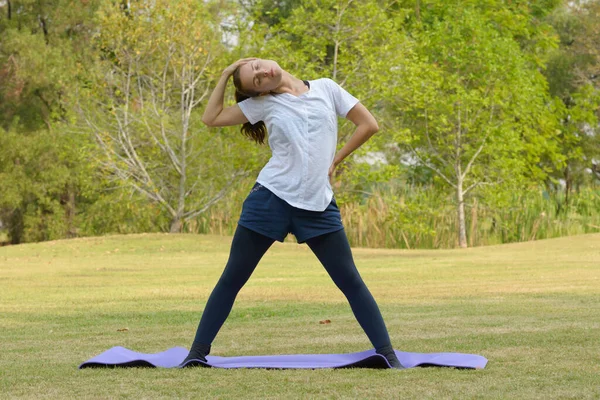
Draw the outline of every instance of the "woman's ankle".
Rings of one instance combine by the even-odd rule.
[[[381,346],[376,349],[376,353],[381,355],[384,356],[392,368],[399,369],[404,369],[404,368],[398,359],[392,346],[391,345],[387,345],[385,346]]]
[[[200,343],[194,342],[192,345],[188,355],[184,361],[193,359],[197,359],[206,362],[206,357],[210,352],[212,346]]]

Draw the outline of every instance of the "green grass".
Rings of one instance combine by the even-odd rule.
[[[76,370],[79,363],[117,344],[143,352],[157,352],[173,346],[190,346],[203,306],[226,261],[231,238],[197,235],[142,234],[56,241],[0,248],[0,398],[347,398],[509,398],[600,398],[600,234],[462,250],[390,250],[354,249],[358,269],[380,305],[396,349],[419,352],[451,351],[482,354],[490,360],[486,369],[474,371],[434,368],[403,370],[274,370],[148,369]],[[293,243],[275,244],[238,297],[232,313],[213,344],[213,355],[240,355],[349,352],[368,350],[371,345],[355,320],[345,300],[307,248]],[[332,324],[318,324],[323,319],[330,319]]]

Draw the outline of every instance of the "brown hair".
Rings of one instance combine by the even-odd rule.
[[[241,132],[246,136],[252,139],[259,144],[264,144],[264,141],[267,131],[266,127],[263,121],[259,121],[255,124],[247,122],[242,125]],[[242,88],[240,76],[240,68],[238,67],[233,74],[233,82],[236,89],[235,94],[236,103],[238,103],[251,97],[256,97],[260,94],[258,92],[243,90]]]

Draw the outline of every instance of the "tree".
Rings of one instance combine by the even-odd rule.
[[[5,190],[0,191],[0,222],[8,231],[12,243],[68,237],[77,235],[76,216],[81,189],[89,184],[86,141],[69,135],[65,129],[71,117],[71,95],[81,81],[92,58],[86,46],[93,31],[92,16],[99,1],[91,0],[83,3],[60,0],[44,1],[25,0],[17,2],[6,1],[0,11],[0,127],[4,128],[0,153],[0,173]]]
[[[82,4],[64,0],[48,0],[42,1],[27,0],[16,3],[7,2],[7,19],[0,18],[0,75],[2,82],[0,89],[0,125],[8,130],[15,119],[29,131],[37,130],[41,126],[50,129],[53,122],[60,120],[65,121],[68,117],[70,97],[91,59],[87,44],[93,32],[92,16],[98,6],[99,0],[90,0]]]
[[[95,42],[103,52],[105,58],[99,70],[99,79],[82,97],[82,117],[106,155],[103,161],[104,170],[118,182],[123,182],[161,207],[171,217],[170,232],[179,232],[183,224],[204,212],[223,197],[231,186],[252,167],[252,150],[235,140],[231,130],[221,130],[221,136],[200,126],[198,110],[208,98],[214,77],[218,77],[224,63],[214,61],[223,55],[218,24],[222,15],[217,3],[183,0],[174,2],[164,0],[151,3],[135,3],[124,10],[120,5],[106,4],[99,13],[99,35]],[[98,93],[96,85],[100,85],[102,92]]]
[[[565,4],[548,17],[548,21],[553,25],[560,38],[560,46],[552,55],[544,72],[549,84],[550,94],[555,97],[556,110],[561,126],[560,142],[561,152],[564,158],[564,165],[553,172],[551,176],[554,180],[563,179],[565,187],[565,198],[564,205],[568,208],[570,194],[573,188],[583,185],[590,175],[593,179],[600,180],[600,132],[598,128],[598,120],[600,109],[600,85],[597,78],[600,74],[600,30],[597,17],[600,13],[600,1],[591,1],[587,2],[576,2]],[[559,203],[559,210],[563,207]]]
[[[445,6],[445,17],[414,33],[417,53],[421,61],[421,73],[395,87],[396,94],[390,98],[390,103],[396,107],[397,125],[404,127],[394,135],[399,144],[408,150],[420,165],[430,168],[442,183],[450,186],[455,191],[459,246],[467,247],[465,219],[465,200],[476,188],[489,185],[514,185],[526,177],[538,179],[547,173],[537,163],[542,154],[549,154],[554,160],[556,153],[555,141],[556,129],[555,121],[548,107],[544,79],[536,70],[530,68],[517,43],[511,36],[499,33],[480,12],[474,8]]]

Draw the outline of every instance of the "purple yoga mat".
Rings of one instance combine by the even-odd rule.
[[[207,364],[194,360],[187,362],[197,365],[219,368],[253,368],[286,369],[348,368],[390,368],[387,360],[373,349],[361,352],[342,354],[311,354],[227,357],[215,356],[207,356]],[[150,354],[138,353],[123,347],[116,346],[96,356],[81,364],[78,368],[103,367],[153,367],[174,368],[178,367],[188,354],[188,350],[182,347],[174,347],[160,353]],[[488,359],[478,355],[455,353],[414,353],[395,351],[402,365],[406,368],[436,366],[475,369],[481,369],[485,367]]]

